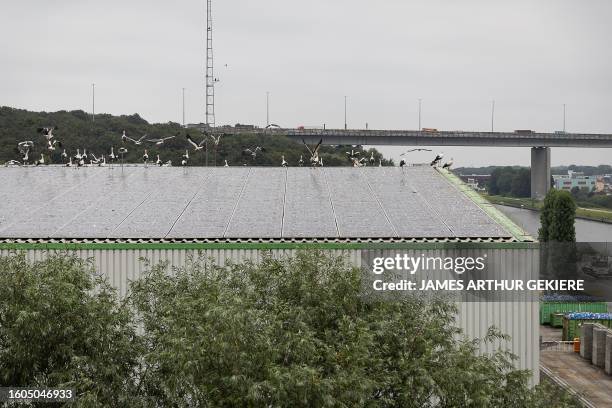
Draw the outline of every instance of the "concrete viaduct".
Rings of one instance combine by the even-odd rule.
[[[290,138],[299,142],[303,140],[310,145],[315,144],[322,139],[325,145],[386,145],[409,146],[456,146],[531,147],[531,197],[539,199],[543,198],[551,187],[551,165],[550,147],[600,148],[612,148],[612,134],[588,134],[555,132],[557,133],[539,133],[527,131],[505,132],[436,131],[367,130],[301,129],[279,129],[272,132],[285,134]]]

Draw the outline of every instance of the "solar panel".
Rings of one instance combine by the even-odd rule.
[[[339,236],[328,184],[323,169],[319,168],[305,168],[297,171],[293,169],[288,169],[283,225],[283,237],[335,237]]]
[[[330,168],[198,167],[156,167],[130,166],[109,168],[89,167],[76,169],[56,166],[21,168],[1,168],[0,238],[304,238],[351,238],[510,237],[508,233],[468,197],[429,166],[403,167]]]

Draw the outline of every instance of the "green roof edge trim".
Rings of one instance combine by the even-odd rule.
[[[427,250],[432,249],[536,249],[540,245],[530,242],[480,243],[460,243],[456,242],[442,243],[435,243],[430,243],[0,243],[0,250],[13,250],[17,251],[24,250],[284,250],[304,249],[339,250],[355,250],[420,249]]]
[[[500,225],[516,239],[522,242],[536,241],[535,239],[504,214],[493,206],[493,204],[488,201],[462,181],[462,180],[450,171],[442,169],[437,169],[439,174],[443,176],[453,185],[467,196],[487,214],[491,218]]]

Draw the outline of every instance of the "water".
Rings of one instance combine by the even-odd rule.
[[[612,224],[580,219],[575,219],[576,239],[579,242],[607,242],[612,241]],[[531,235],[537,238],[538,232],[540,225],[540,213],[535,211],[506,206],[496,205],[495,207],[506,215]]]

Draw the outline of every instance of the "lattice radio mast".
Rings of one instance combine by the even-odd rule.
[[[207,127],[211,128],[215,126],[215,116],[214,93],[214,85],[217,80],[214,76],[213,65],[212,29],[212,0],[207,0],[207,17],[206,40],[206,115],[205,122]]]

